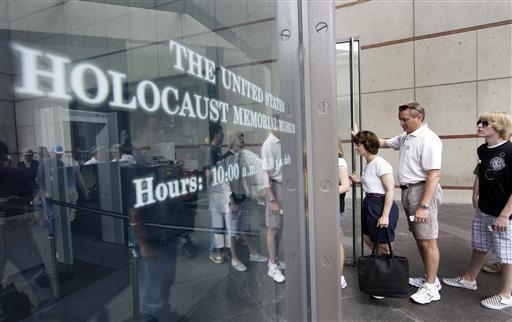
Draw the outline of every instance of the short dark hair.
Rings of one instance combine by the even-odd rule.
[[[376,134],[370,131],[359,131],[354,137],[354,143],[357,144],[362,144],[367,151],[372,154],[377,154],[380,146],[379,140]]]
[[[210,137],[210,141],[214,139],[216,135],[217,135],[223,131],[223,129],[221,125],[217,124],[214,124],[210,126],[210,134],[209,132]]]

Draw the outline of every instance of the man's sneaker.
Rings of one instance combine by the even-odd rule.
[[[496,262],[491,263],[483,265],[482,267],[482,271],[489,273],[498,273],[502,271],[502,264],[496,261]]]
[[[232,259],[231,261],[231,265],[238,271],[243,272],[247,270],[247,267],[241,262],[237,260]]]
[[[419,304],[427,304],[432,302],[433,301],[438,301],[440,300],[440,296],[439,292],[436,287],[424,285],[419,288],[417,292],[410,297],[413,301]]]
[[[346,281],[346,280],[343,275],[341,275],[340,280],[340,284],[342,289],[345,289],[348,285]]]
[[[280,270],[284,270],[286,267],[285,263],[279,260],[277,260],[277,262],[275,264],[271,262],[270,258],[268,261],[268,263],[269,269],[271,265],[277,265],[277,266]]]
[[[462,276],[457,276],[459,277],[449,278],[444,278],[442,279],[443,283],[449,286],[457,287],[462,288],[473,290],[477,290],[477,285],[476,281],[473,282],[465,281]]]
[[[285,278],[282,273],[280,269],[277,267],[278,266],[274,264],[270,266],[268,272],[268,276],[270,276],[275,282],[280,283],[284,282]]]
[[[381,300],[385,298],[384,296],[371,295],[372,298],[374,299]]]
[[[423,286],[423,285],[426,281],[426,278],[424,277],[412,277],[414,278],[409,278],[409,285],[419,288]],[[437,276],[434,283],[438,291],[440,291],[442,287],[440,280],[439,280]]]
[[[217,254],[211,254],[210,256],[209,254],[209,259],[214,263],[218,264],[222,264],[224,262],[224,258],[221,255]]]
[[[255,262],[264,262],[268,261],[268,259],[267,257],[262,255],[258,253],[256,254],[250,254],[249,260]]]
[[[501,296],[499,294],[485,299],[481,301],[481,305],[487,308],[496,310],[500,310],[505,308],[512,307],[512,298],[506,299]]]

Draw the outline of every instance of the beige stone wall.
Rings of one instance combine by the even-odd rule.
[[[474,178],[472,173],[476,160],[476,147],[483,142],[475,137],[475,121],[482,112],[492,110],[512,112],[512,1],[412,1],[355,1],[353,5],[347,6],[350,1],[340,1],[336,13],[336,27],[338,39],[356,36],[360,38],[362,49],[361,54],[362,110],[365,127],[384,137],[395,135],[401,131],[396,115],[398,105],[411,100],[416,100],[424,104],[427,110],[426,122],[441,136],[444,145],[442,183],[445,188],[445,202],[470,203],[470,190]],[[388,159],[396,169],[398,156],[389,150],[381,154]]]

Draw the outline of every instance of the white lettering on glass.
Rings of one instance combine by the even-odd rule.
[[[87,63],[82,63],[77,65],[72,68],[70,77],[71,79],[71,87],[76,96],[82,101],[88,104],[93,105],[99,105],[107,99],[108,95],[108,82],[107,78],[103,72],[97,67],[91,64]],[[96,91],[96,96],[91,97],[88,95],[85,83],[85,78],[87,74],[91,75],[95,79]]]
[[[21,80],[20,85],[15,88],[16,93],[38,96],[42,96],[46,95],[52,98],[68,100],[72,98],[66,92],[65,80],[66,64],[71,63],[68,58],[47,53],[15,43],[11,47],[20,54],[21,62]],[[50,91],[45,91],[41,89],[40,78],[51,79],[52,86]],[[38,63],[45,60],[48,65],[48,69],[41,69]]]

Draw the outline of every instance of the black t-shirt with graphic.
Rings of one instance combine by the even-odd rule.
[[[482,144],[477,150],[478,156],[480,163],[478,168],[479,184],[479,201],[478,206],[482,212],[494,216],[498,216],[505,206],[512,193],[512,142],[506,141],[505,143],[493,148],[488,148],[486,144]]]

